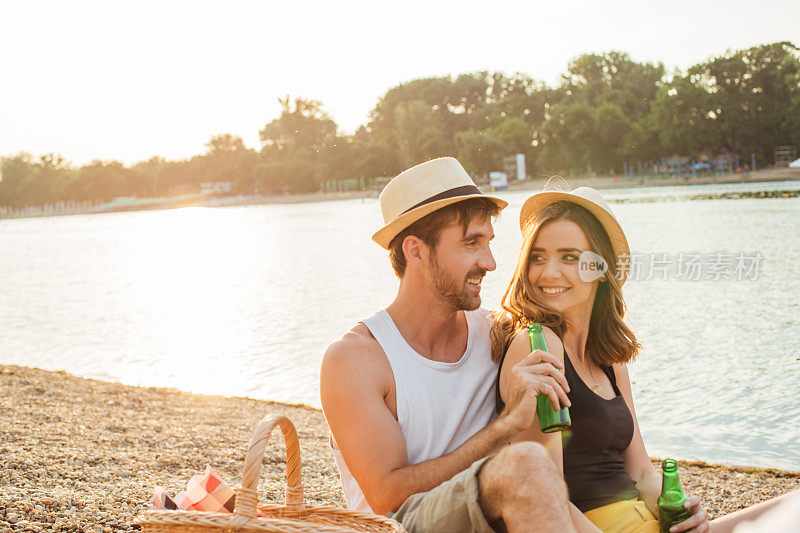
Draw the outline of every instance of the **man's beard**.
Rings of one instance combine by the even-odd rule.
[[[476,309],[480,306],[481,302],[480,294],[472,295],[467,291],[466,280],[473,277],[483,277],[486,272],[481,270],[470,272],[463,280],[458,280],[452,273],[448,271],[439,264],[437,258],[437,254],[434,252],[431,257],[431,265],[427,276],[429,285],[439,297],[443,305],[455,311],[463,310],[470,311]]]

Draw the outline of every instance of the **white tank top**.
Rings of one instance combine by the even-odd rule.
[[[461,359],[454,363],[437,362],[424,357],[411,348],[405,341],[388,313],[384,309],[363,321],[383,349],[394,373],[397,404],[397,415],[406,446],[409,465],[440,457],[453,451],[491,422],[495,415],[495,382],[499,366],[490,359],[490,337],[491,317],[486,309],[465,312],[468,329],[467,347]],[[361,489],[348,468],[340,451],[331,446],[340,475],[345,498],[349,509],[366,512],[372,511]]]

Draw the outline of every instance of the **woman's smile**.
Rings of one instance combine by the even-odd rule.
[[[568,287],[539,287],[542,292],[546,295],[551,296],[558,296],[566,292],[571,289]]]

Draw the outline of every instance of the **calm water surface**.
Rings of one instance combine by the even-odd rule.
[[[0,221],[0,362],[64,370],[79,375],[136,384],[173,387],[195,392],[245,396],[319,406],[317,386],[319,361],[326,345],[348,328],[390,302],[398,288],[384,252],[369,239],[381,222],[377,200],[346,200],[308,204],[186,209]],[[625,229],[634,254],[718,254],[761,253],[757,280],[682,280],[673,275],[628,281],[624,290],[630,311],[627,318],[645,348],[631,369],[637,412],[650,455],[800,470],[800,244],[800,198],[692,200],[691,195],[736,191],[799,189],[800,181],[775,183],[622,189],[604,192]],[[514,266],[521,240],[516,222],[527,191],[500,194],[511,203],[496,225],[495,255],[499,268],[484,279],[483,306],[496,309]]]

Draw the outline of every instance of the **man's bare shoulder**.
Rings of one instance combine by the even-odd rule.
[[[329,372],[337,374],[344,370],[356,373],[362,377],[366,374],[371,375],[376,378],[385,375],[386,371],[391,369],[381,346],[368,329],[363,323],[358,323],[338,339],[328,346],[323,357],[321,373]]]
[[[326,358],[340,359],[351,357],[374,357],[383,354],[383,350],[368,328],[364,324],[360,322],[327,347],[325,354]]]

